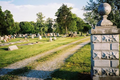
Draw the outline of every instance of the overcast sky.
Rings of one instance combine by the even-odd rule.
[[[89,0],[0,0],[0,6],[1,6],[3,11],[7,10],[12,11],[10,12],[14,15],[13,16],[15,22],[28,21],[35,21],[36,23],[36,18],[37,18],[36,14],[39,12],[42,12],[45,17],[46,20],[49,17],[55,19],[55,17],[56,19],[55,14],[57,11],[62,5],[62,4],[66,4],[69,7],[73,7],[72,12],[76,14],[79,17],[83,19],[84,17],[83,15],[84,11],[82,10],[83,6],[87,5],[87,2],[89,2]]]

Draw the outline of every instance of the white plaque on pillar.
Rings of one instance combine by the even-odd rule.
[[[92,43],[91,46],[92,49],[95,50],[110,50],[110,43]]]
[[[111,67],[118,67],[119,65],[119,60],[111,60]]]
[[[111,43],[110,46],[110,50],[119,50],[119,43]]]
[[[110,60],[94,60],[94,67],[110,67]]]

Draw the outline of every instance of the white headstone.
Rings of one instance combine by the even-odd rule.
[[[40,37],[39,35],[39,39],[42,39],[41,35]]]
[[[34,35],[31,35],[31,38],[34,39]]]
[[[38,37],[41,35],[38,33],[37,36]]]
[[[52,37],[51,36],[49,41],[51,42],[52,41]]]
[[[50,36],[53,36],[53,33],[50,33]]]
[[[54,41],[55,40],[58,38],[54,37]]]
[[[4,40],[4,37],[1,37],[1,40]]]
[[[57,33],[58,38],[59,37],[59,33]]]
[[[19,48],[15,45],[11,46],[10,47],[9,45],[8,50],[12,51],[13,50],[15,50]]]

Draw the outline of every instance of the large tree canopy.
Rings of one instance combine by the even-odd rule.
[[[68,8],[66,4],[65,6],[64,3],[58,10],[55,15],[57,18],[58,19],[56,19],[62,33],[64,33],[64,31],[67,35],[67,32],[71,23],[72,18],[71,20],[72,17],[71,8]]]
[[[5,34],[13,34],[14,33],[14,29],[13,31],[14,25],[14,21],[13,16],[9,10],[7,10],[3,13],[5,14],[4,18],[5,16],[5,25],[6,31],[7,33]]]
[[[4,35],[5,33],[4,34],[5,28],[4,29],[5,25],[4,13],[1,8],[1,5],[0,7],[0,35]]]
[[[3,12],[0,5],[0,35],[4,35],[13,34],[15,33],[14,28],[14,21],[13,16],[9,10],[6,10]]]
[[[21,31],[20,32],[24,34],[27,33],[34,33],[34,26],[30,24],[32,23],[28,22],[20,22],[19,27],[20,25]]]
[[[38,12],[40,13],[37,13],[37,17],[36,28],[35,27],[36,32],[41,34],[45,33],[47,28],[46,29],[45,21],[43,19],[46,17],[44,16],[43,16],[42,12]]]
[[[84,10],[88,12],[84,14],[85,18],[85,21],[90,24],[90,25],[94,27],[100,19],[100,15],[98,13],[98,7],[101,3],[105,3],[106,2],[110,4],[112,8],[112,10],[110,14],[108,15],[108,19],[112,21],[114,25],[118,26],[119,27],[120,27],[119,23],[120,25],[120,1],[118,0],[90,0],[86,6],[85,6]]]

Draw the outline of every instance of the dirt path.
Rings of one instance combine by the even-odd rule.
[[[36,68],[32,70],[31,71],[26,73],[21,76],[19,76],[19,79],[22,80],[43,80],[47,78],[50,78],[51,73],[55,71],[55,70],[60,68],[64,63],[67,58],[71,55],[72,55],[79,49],[83,46],[89,43],[91,41],[87,41],[85,42],[77,45],[73,48],[71,48],[67,50],[61,54],[60,54],[56,56],[54,57],[56,58],[52,58],[49,60],[42,62],[36,66]]]
[[[22,60],[14,63],[8,66],[1,69],[0,70],[0,76],[2,76],[8,73],[9,72],[14,71],[12,70],[18,69],[24,67],[30,63],[31,63],[40,58],[47,55],[52,54],[52,53],[64,48],[68,46],[76,43],[89,38],[90,37],[86,37],[86,38],[80,40],[67,44],[63,46],[61,46],[59,47],[48,51],[35,56]]]

